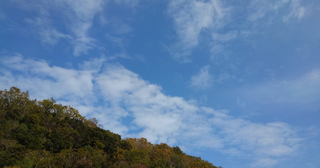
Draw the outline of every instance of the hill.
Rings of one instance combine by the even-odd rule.
[[[87,119],[79,114],[77,110],[69,106],[64,106],[56,103],[53,98],[39,101],[30,99],[27,92],[21,92],[16,86],[9,89],[0,91],[0,167],[43,168],[53,168],[57,167],[74,168],[97,168],[102,167],[129,168],[159,168],[163,167],[182,168],[193,168],[197,167],[214,168],[218,168],[212,164],[197,157],[186,155],[178,146],[171,147],[164,143],[158,144],[153,144],[149,142],[144,138],[137,139],[133,138],[129,138],[121,139],[121,136],[101,128],[96,119]]]

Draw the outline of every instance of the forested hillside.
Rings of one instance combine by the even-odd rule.
[[[181,168],[194,168],[198,167],[217,168],[216,166],[200,158],[187,155],[181,151],[179,147],[171,147],[164,143],[158,144],[152,144],[144,138],[139,139],[131,138],[121,139],[121,136],[101,128],[96,119],[87,119],[79,114],[77,110],[69,106],[64,106],[56,103],[53,98],[39,101],[30,99],[27,92],[22,92],[17,88],[13,87],[8,90],[0,91],[0,167],[43,168],[53,168],[58,167],[71,168],[75,168],[79,167],[83,168],[92,167],[97,168],[101,167],[146,168],[168,167]]]

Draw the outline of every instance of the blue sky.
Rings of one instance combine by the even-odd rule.
[[[153,143],[166,143],[172,146],[180,146],[186,154],[194,155],[226,168],[269,167],[315,168],[320,166],[320,22],[320,0],[249,0],[245,1],[227,0],[104,0],[49,0],[35,1],[12,0],[0,2],[0,89],[8,89],[15,86],[30,93],[31,98],[42,99],[53,97],[59,103],[75,107],[88,118],[96,117],[105,128],[126,137],[145,137]]]

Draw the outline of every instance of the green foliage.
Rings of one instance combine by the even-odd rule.
[[[128,151],[126,151],[125,156],[126,160],[130,163],[133,164],[140,163],[144,165],[147,165],[149,161],[149,159],[147,155],[148,155],[148,151],[145,149],[132,149]]]
[[[70,168],[100,168],[104,167],[129,168],[144,168],[173,167],[177,168],[200,167],[217,168],[210,163],[199,158],[190,156],[183,153],[179,147],[171,147],[164,143],[153,145],[144,138],[137,139],[133,138],[121,139],[121,136],[104,129],[102,127],[95,118],[91,119],[87,119],[81,116],[77,110],[69,106],[63,106],[59,104],[52,98],[40,101],[34,100],[30,100],[27,92],[22,92],[17,88],[13,87],[8,90],[0,91],[0,167],[23,168],[32,168],[36,167],[43,168],[57,168],[61,167]]]
[[[183,153],[179,147],[177,146],[175,147],[173,147],[173,152],[178,155],[184,154]]]

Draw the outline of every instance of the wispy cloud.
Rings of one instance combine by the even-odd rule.
[[[252,13],[248,15],[247,19],[251,21],[255,21],[259,19],[263,18],[270,12],[274,13],[278,12],[281,8],[288,7],[289,5],[289,14],[283,16],[283,21],[286,22],[290,19],[292,18],[296,18],[299,20],[304,17],[304,15],[306,8],[300,4],[300,0],[271,0],[273,1],[265,0],[253,0],[249,6],[247,11],[254,11],[249,13]]]
[[[119,64],[103,63],[105,59],[101,58],[84,62],[79,66],[79,70],[50,66],[47,62],[40,60],[24,59],[21,55],[17,54],[12,56],[1,58],[0,79],[0,89],[7,89],[12,86],[16,86],[30,93],[33,98],[44,98],[53,97],[60,103],[72,105],[79,109],[81,114],[99,118],[104,127],[125,136],[147,137],[153,143],[165,142],[171,145],[178,144],[189,150],[196,148],[210,148],[231,155],[241,155],[252,159],[253,165],[268,166],[276,164],[280,159],[296,152],[300,142],[295,130],[287,124],[280,122],[275,122],[263,124],[255,123],[239,118],[233,117],[224,110],[215,110],[211,108],[199,106],[195,100],[188,101],[181,97],[174,97],[163,94],[160,87],[140,78],[138,74],[131,72]],[[205,67],[203,71],[207,71],[209,67]]]
[[[61,1],[63,0],[53,1],[29,1],[27,2],[19,0],[14,1],[19,4],[22,9],[35,12],[38,15],[34,18],[26,18],[25,21],[29,23],[33,26],[33,30],[41,36],[41,41],[55,46],[59,39],[64,38],[70,39],[70,41],[74,48],[73,53],[74,56],[78,56],[82,54],[87,54],[91,49],[95,48],[99,48],[97,40],[93,37],[89,35],[89,32],[94,23],[94,18],[100,14],[100,24],[104,25],[109,21],[100,13],[102,13],[104,6],[107,1],[99,0],[81,0],[77,1],[71,0]],[[119,35],[124,34],[131,31],[131,27],[126,24],[121,22],[117,22],[114,26],[117,27],[114,33]],[[114,0],[114,2],[132,7],[134,7],[138,4],[138,0],[133,1],[121,0]],[[58,17],[61,20],[57,21]],[[62,24],[66,27],[61,27]]]
[[[74,50],[73,55],[78,56],[86,53],[95,46],[95,39],[89,36],[88,33],[89,29],[92,27],[92,23],[95,15],[102,11],[103,7],[104,1],[100,0],[83,0],[75,1],[71,0],[63,1],[30,1],[26,2],[18,0],[16,1],[22,9],[37,12],[38,16],[34,19],[27,18],[26,21],[34,25],[34,27],[40,31],[37,31],[42,38],[42,41],[53,45],[57,42],[59,38],[72,38],[72,43],[74,46]],[[67,35],[61,32],[51,24],[48,22],[56,22],[51,15],[52,11],[60,13],[61,20],[58,22],[64,22],[68,30],[69,30],[73,33]]]
[[[313,103],[320,100],[320,70],[315,69],[311,71],[300,77],[294,79],[284,80],[273,80],[262,84],[258,84],[255,86],[250,87],[250,89],[246,89],[243,91],[246,96],[254,100],[265,103],[292,103],[296,104]]]
[[[199,37],[201,32],[208,30],[214,30],[220,28],[224,23],[223,19],[226,14],[226,10],[221,4],[219,0],[202,1],[186,0],[174,0],[169,3],[168,11],[169,15],[173,18],[176,31],[179,42],[174,46],[172,52],[175,58],[184,60],[188,60],[187,56],[191,54],[193,48],[199,44]]]
[[[199,71],[199,73],[191,77],[190,84],[192,86],[196,88],[198,88],[203,89],[208,88],[212,85],[213,81],[213,79],[211,75],[209,74],[210,66],[208,65],[204,67]]]
[[[238,33],[236,33],[238,32],[234,30],[234,31],[229,32],[226,34],[224,34],[212,33],[212,39],[216,41],[226,42],[232,40],[236,38]]]
[[[287,15],[283,17],[283,21],[285,22],[289,22],[287,21],[292,18],[297,18],[299,20],[304,17],[306,11],[306,7],[305,7],[300,4],[300,0],[292,0],[290,6],[290,13]]]
[[[40,35],[40,38],[42,42],[52,45],[55,45],[61,38],[70,39],[71,41],[72,37],[72,36],[65,34],[62,33],[53,28],[52,29],[51,21],[48,19],[44,17],[40,18],[38,18],[32,19],[27,18],[26,17],[25,22],[30,24],[33,27],[34,31]]]
[[[256,0],[248,1],[247,11],[240,11],[236,6],[228,6],[228,2],[223,2],[219,0],[210,0],[206,1],[202,0],[172,0],[168,6],[168,15],[173,18],[174,28],[176,32],[177,42],[168,50],[175,58],[187,62],[191,61],[190,55],[192,54],[193,50],[201,44],[213,49],[211,49],[212,54],[217,54],[217,52],[224,52],[223,45],[240,36],[244,37],[250,33],[258,20],[263,19],[267,23],[271,22],[276,17],[281,17],[284,22],[288,22],[293,19],[301,19],[305,16],[306,7],[302,5],[300,0]],[[243,23],[239,23],[238,25],[232,25],[228,31],[221,29],[227,27],[232,19],[232,15],[239,19],[243,19]],[[279,14],[281,9],[287,12],[286,14]]]
[[[93,47],[94,47],[94,39],[88,36],[88,30],[91,28],[94,16],[98,13],[102,11],[104,1],[100,0],[82,0],[78,1],[68,0],[69,1],[64,1],[66,5],[67,9],[72,9],[67,11],[73,11],[67,14],[72,24],[71,25],[71,29],[75,35],[75,39],[74,43],[75,47],[73,55],[78,56],[83,53],[87,53],[87,51]]]

